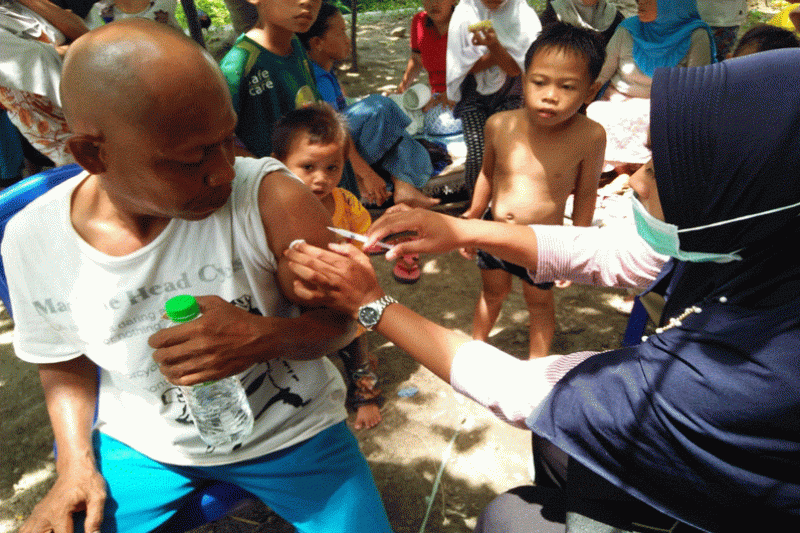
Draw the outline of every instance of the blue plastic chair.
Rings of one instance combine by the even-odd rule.
[[[169,531],[187,531],[221,518],[237,505],[248,499],[256,499],[253,495],[237,486],[223,482],[212,481],[197,490],[179,511],[165,524]],[[81,168],[77,163],[45,171],[31,176],[3,190],[0,194],[0,242],[2,240],[7,223],[17,213],[35,199],[59,184],[81,172]],[[9,298],[7,281],[1,257],[0,260],[0,296],[9,314],[13,316]]]

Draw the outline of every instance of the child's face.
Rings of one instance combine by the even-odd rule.
[[[322,0],[247,0],[256,6],[260,21],[268,24],[282,28],[293,33],[302,33],[307,31],[316,20]]]
[[[351,48],[351,42],[350,37],[347,32],[347,27],[343,17],[340,13],[336,13],[328,19],[328,27],[322,36],[319,44],[324,52],[332,59],[338,61],[342,61],[350,56]]]
[[[530,117],[538,126],[556,126],[574,116],[584,103],[589,103],[596,92],[596,86],[590,79],[587,59],[581,55],[572,51],[547,47],[536,52],[526,72],[523,85],[525,106]]]
[[[345,160],[343,144],[335,142],[326,144],[310,143],[308,134],[304,132],[296,133],[291,142],[289,151],[284,164],[309,187],[316,196],[321,200],[330,194],[333,188],[337,187],[341,179]]]
[[[456,0],[423,0],[422,4],[424,9],[430,18],[434,23],[441,24],[449,22],[451,17]]]

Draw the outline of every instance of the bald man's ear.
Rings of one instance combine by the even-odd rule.
[[[67,146],[69,151],[73,156],[78,164],[91,174],[102,174],[107,170],[101,148],[101,137],[82,134],[75,134],[67,140]]]

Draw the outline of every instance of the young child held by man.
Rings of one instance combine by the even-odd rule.
[[[343,171],[350,140],[345,119],[325,103],[310,105],[288,113],[275,125],[272,141],[274,157],[282,162],[309,187],[331,215],[333,226],[361,234],[365,233],[371,225],[370,214],[349,191],[338,187]],[[367,340],[362,334],[349,345],[338,352],[345,366],[348,383],[348,406],[356,410],[355,429],[372,428],[381,421],[380,406],[381,401],[380,390],[376,388],[377,378],[375,372],[377,360],[369,354]]]
[[[524,108],[494,114],[487,120],[485,131],[485,152],[481,171],[477,179],[471,205],[462,217],[491,219],[516,224],[562,224],[568,197],[574,193],[572,223],[578,226],[589,226],[593,218],[599,177],[602,171],[605,149],[605,131],[600,125],[579,113],[580,108],[593,100],[599,88],[596,79],[603,64],[605,54],[600,35],[593,31],[561,23],[555,23],[546,27],[530,47],[526,55],[523,82]],[[482,277],[482,288],[473,319],[473,338],[486,341],[511,287],[512,273],[523,279],[523,293],[530,315],[530,358],[547,356],[555,329],[554,304],[551,286],[535,286],[524,268],[505,262],[479,250],[478,261]]]

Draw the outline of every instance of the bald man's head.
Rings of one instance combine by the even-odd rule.
[[[176,124],[187,111],[197,110],[209,93],[227,92],[227,85],[213,58],[202,48],[183,34],[163,24],[148,20],[135,18],[108,24],[84,35],[70,46],[63,68],[61,90],[64,112],[73,133],[107,137],[120,119],[132,127],[157,128]]]
[[[233,142],[236,119],[226,81],[213,59],[193,41],[165,25],[141,19],[129,19],[104,26],[85,35],[73,43],[65,60],[61,88],[64,111],[73,134],[67,142],[74,157],[93,176],[86,190],[102,191],[98,197],[109,200],[117,212],[132,217],[182,218],[193,220],[207,216],[227,201],[234,172]]]

